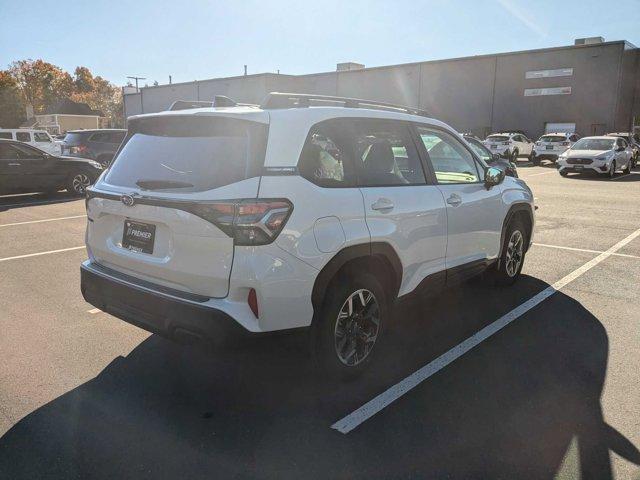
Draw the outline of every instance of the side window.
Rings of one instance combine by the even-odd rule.
[[[34,138],[35,142],[51,142],[51,140],[49,136],[45,133],[41,132],[34,132]]]
[[[42,154],[43,152],[33,147],[26,145],[20,145],[16,144],[12,146],[17,150],[18,158],[23,159],[38,159],[42,158]]]
[[[16,132],[16,140],[24,142],[30,142],[31,140],[31,136],[29,132]]]
[[[0,132],[0,139],[7,139],[11,140],[12,139],[12,135],[11,132]]]
[[[357,128],[354,145],[354,161],[358,174],[358,182],[360,186],[425,185],[426,180],[423,168],[418,154],[412,139],[410,129],[406,124],[398,122],[371,120],[356,120],[355,122]]]
[[[423,142],[434,170],[437,181],[441,184],[472,183],[476,183],[481,181],[481,176],[478,169],[477,164],[471,153],[462,145],[462,143],[446,132],[421,127],[417,127],[418,134]]]
[[[0,143],[0,160],[13,160],[18,159],[18,154],[17,150],[11,146],[13,145]]]
[[[349,154],[343,133],[335,121],[329,120],[313,127],[308,135],[298,163],[301,175],[311,182],[324,187],[344,187],[355,186],[354,176],[348,158]]]

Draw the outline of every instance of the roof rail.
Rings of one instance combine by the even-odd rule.
[[[389,111],[397,111],[414,115],[425,116],[430,116],[426,110],[405,106],[382,102],[377,101],[345,97],[310,94],[271,92],[265,98],[260,106],[262,109],[306,108],[311,106],[311,102],[316,102],[316,106],[329,103],[332,104],[341,104],[346,108],[367,108],[384,110]]]
[[[237,106],[258,107],[258,105],[245,103],[239,103],[226,96],[220,95],[215,95],[213,101],[192,101],[178,100],[173,102],[169,109],[169,111],[211,107],[232,107]]]

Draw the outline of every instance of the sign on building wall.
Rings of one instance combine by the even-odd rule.
[[[546,88],[524,89],[524,96],[534,96],[557,95],[570,95],[572,91],[571,86],[565,87],[552,87]]]
[[[573,68],[563,68],[561,69],[544,70],[534,71],[527,71],[525,74],[525,78],[528,79],[554,77],[573,76]]]

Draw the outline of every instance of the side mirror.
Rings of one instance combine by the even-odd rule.
[[[505,172],[501,169],[493,167],[486,168],[485,177],[485,185],[487,189],[489,189],[494,186],[498,185],[503,182],[505,176]]]

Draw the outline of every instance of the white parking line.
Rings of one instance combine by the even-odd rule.
[[[56,253],[71,251],[75,250],[84,249],[86,246],[80,246],[76,247],[73,247],[62,249],[34,253],[10,257],[0,258],[0,262],[14,260],[39,256]]]
[[[101,313],[102,311],[100,309],[96,308],[92,309],[91,309],[87,311],[87,313],[94,314]]]
[[[20,222],[5,224],[0,224],[0,228],[5,227],[21,225],[40,223],[71,219],[83,218],[87,215],[77,215],[75,216],[61,217],[45,219],[29,221]]]
[[[465,340],[442,355],[391,387],[348,415],[334,423],[331,427],[346,435],[361,424],[427,379],[481,343],[567,285],[629,243],[640,235],[640,228],[610,248],[556,282],[539,293]]]
[[[533,242],[533,245],[543,247],[573,251],[591,253],[604,253],[603,251],[586,249],[571,247],[538,243]],[[640,256],[627,254],[615,253],[611,253],[612,256],[640,259]]]

